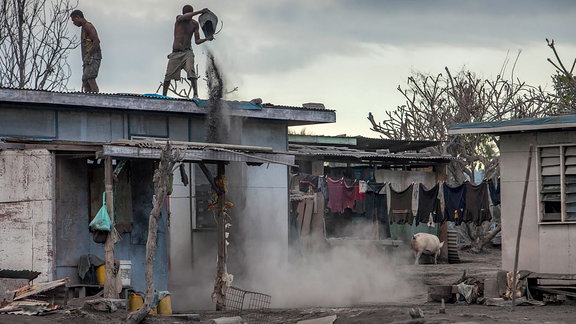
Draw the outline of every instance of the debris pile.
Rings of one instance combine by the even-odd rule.
[[[68,278],[47,282],[35,284],[31,284],[31,280],[35,279],[40,274],[38,273],[31,277],[25,278],[1,278],[1,290],[6,292],[0,307],[0,313],[28,315],[45,315],[53,313],[59,309],[59,306],[46,301],[42,299],[50,295],[53,297],[57,288],[65,286],[69,280]],[[28,282],[16,289],[3,289],[15,284],[13,282],[20,282],[24,279]],[[35,297],[38,299],[33,299],[29,297]]]

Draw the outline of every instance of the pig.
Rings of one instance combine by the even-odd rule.
[[[435,235],[426,233],[415,233],[411,241],[411,247],[415,254],[415,264],[419,264],[419,259],[422,254],[432,256],[434,256],[434,263],[437,264],[437,259],[444,244],[444,242],[440,242],[439,238]]]

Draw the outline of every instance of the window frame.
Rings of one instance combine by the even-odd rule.
[[[211,185],[204,174],[200,169],[197,163],[190,163],[190,174],[192,174],[191,188],[192,192],[191,196],[191,200],[193,200],[191,208],[191,213],[193,213],[192,222],[192,230],[196,232],[201,231],[216,231],[217,229],[216,219],[214,213],[216,212],[206,209],[211,201]],[[216,172],[217,164],[206,164],[206,166],[214,175]]]
[[[576,224],[576,190],[567,190],[567,185],[573,185],[572,187],[576,189],[576,145],[572,144],[553,144],[549,145],[541,145],[537,146],[536,154],[537,166],[538,221],[538,225]],[[555,212],[545,212],[555,208],[560,208],[559,220]],[[559,207],[555,203],[555,194],[560,196]],[[555,184],[556,177],[560,177],[557,190]],[[571,212],[567,210],[570,204],[575,211]],[[558,168],[558,174],[554,174],[553,168]],[[567,167],[571,167],[571,173],[567,173]],[[557,149],[557,155],[553,154],[553,149]],[[567,163],[568,158],[573,161]],[[554,161],[557,156],[558,162]],[[546,218],[552,218],[547,220]]]

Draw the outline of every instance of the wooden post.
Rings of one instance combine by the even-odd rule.
[[[529,149],[528,164],[526,170],[524,189],[523,194],[520,215],[517,236],[515,254],[513,274],[513,284],[511,288],[512,290],[512,311],[514,308],[516,291],[517,279],[516,273],[517,271],[521,236],[523,221],[526,199],[527,192],[529,181],[530,172],[531,166],[531,162],[533,151],[533,146],[534,145],[530,144]]]
[[[225,210],[226,189],[224,184],[225,174],[225,165],[221,161],[217,166],[217,183],[219,187],[218,195],[217,212],[218,214],[216,219],[217,223],[217,246],[218,250],[217,261],[217,270],[215,286],[216,308],[217,311],[225,310],[226,299],[224,288],[226,284],[224,277],[227,272],[226,265],[227,259],[227,255],[225,231],[226,231]]]
[[[113,174],[112,157],[108,156],[105,159],[105,181],[106,203],[107,210],[112,224],[112,230],[108,235],[105,242],[105,264],[106,274],[103,297],[117,299],[118,295],[116,292],[116,274],[114,270],[115,265],[114,246],[114,240],[113,236],[114,230],[114,212],[113,189]]]

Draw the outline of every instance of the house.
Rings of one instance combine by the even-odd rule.
[[[502,269],[509,271],[514,270],[516,255],[518,253],[517,268],[540,273],[567,274],[576,274],[575,242],[576,234],[576,116],[570,115],[552,117],[452,125],[449,129],[450,135],[467,134],[491,134],[499,137],[502,229]],[[526,185],[525,207],[523,198]],[[517,240],[519,236],[520,241],[518,246]]]
[[[280,257],[288,253],[288,166],[293,164],[293,157],[288,154],[287,126],[335,122],[335,112],[323,107],[299,107],[232,101],[224,101],[218,126],[230,140],[226,143],[206,143],[208,113],[207,100],[171,99],[148,95],[71,93],[5,88],[0,89],[0,268],[41,272],[37,280],[43,281],[69,277],[73,283],[78,281],[78,261],[81,256],[91,254],[104,258],[104,246],[94,242],[87,225],[102,205],[102,193],[109,190],[113,196],[116,227],[122,239],[114,245],[114,259],[129,261],[131,265],[131,289],[144,292],[145,245],[153,191],[152,177],[162,144],[169,140],[182,152],[185,172],[182,178],[176,173],[171,195],[165,204],[159,224],[155,265],[155,289],[171,291],[174,311],[189,309],[200,304],[213,309],[211,297],[216,265],[216,233],[213,215],[207,209],[211,196],[211,176],[216,174],[219,165],[226,165],[227,199],[233,203],[229,267],[231,272],[250,274],[244,267],[257,262],[262,248],[274,249]],[[104,181],[109,172],[106,160],[111,160],[114,179],[112,185]]]
[[[413,187],[414,193],[410,192],[413,214],[417,213],[418,206],[417,187],[412,185],[416,183],[431,188],[441,182],[446,181],[446,166],[454,157],[429,154],[425,149],[440,144],[436,141],[413,141],[363,137],[333,136],[289,135],[290,153],[295,156],[298,173],[324,177],[328,179],[345,179],[365,181],[377,191],[391,188],[398,191]],[[381,214],[378,199],[381,195],[376,195],[373,199],[367,198],[359,211],[354,208],[347,208],[342,212],[331,211],[329,204],[324,201],[328,208],[324,216],[326,233],[329,242],[337,243],[352,237],[355,241],[345,240],[356,243],[360,240],[369,241],[379,245],[390,245],[395,246],[408,243],[415,232],[429,232],[439,235],[442,241],[447,241],[447,226],[429,227],[426,223],[402,224],[397,223],[389,224],[387,211]],[[390,205],[390,192],[384,192],[387,201],[383,205],[386,210]],[[315,234],[313,216],[310,230],[303,226],[305,232]],[[302,193],[297,193],[292,198],[300,204]],[[386,220],[379,216],[386,214]],[[306,219],[299,220],[305,223]],[[444,252],[446,257],[447,247]]]

